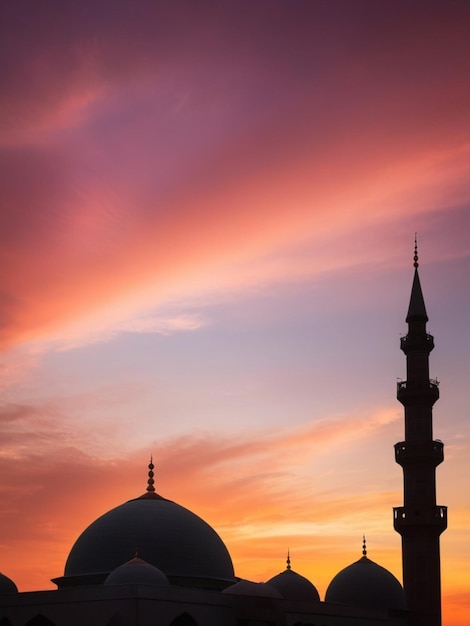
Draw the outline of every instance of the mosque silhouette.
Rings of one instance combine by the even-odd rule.
[[[105,513],[86,528],[72,547],[66,562],[63,576],[52,579],[58,589],[33,592],[19,592],[11,579],[0,573],[0,626],[441,626],[441,606],[439,538],[447,525],[447,509],[436,504],[435,468],[443,461],[443,443],[432,439],[432,408],[439,396],[438,382],[429,378],[429,355],[434,346],[433,337],[425,330],[428,319],[418,273],[418,254],[415,240],[414,275],[407,318],[408,332],[401,340],[401,349],[406,356],[407,378],[397,383],[397,398],[404,406],[405,440],[394,445],[396,462],[402,466],[404,479],[404,505],[394,508],[394,528],[402,536],[403,586],[391,573],[368,558],[365,539],[361,558],[335,575],[322,602],[313,583],[293,570],[288,556],[285,570],[263,583],[257,583],[236,577],[229,552],[216,531],[196,514],[157,493],[154,486],[154,464],[150,461],[146,493]]]

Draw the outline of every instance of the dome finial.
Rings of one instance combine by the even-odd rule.
[[[414,263],[413,265],[416,270],[419,267],[418,256],[417,235],[417,234],[415,231],[414,250]]]
[[[286,565],[286,569],[289,570],[291,569],[290,550],[289,547],[287,553]]]
[[[151,492],[151,493],[155,492],[154,481],[154,471],[153,473],[154,466],[153,462],[153,458],[151,455],[150,460],[148,467],[149,471],[148,472],[148,484],[146,490],[147,492]]]
[[[363,557],[365,557],[367,556],[366,539],[365,535],[363,535],[363,540],[362,551]]]

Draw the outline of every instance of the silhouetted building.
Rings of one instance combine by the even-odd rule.
[[[432,406],[438,396],[437,384],[428,377],[428,357],[433,345],[433,338],[426,333],[426,314],[418,276],[417,259],[408,317],[409,331],[400,344],[407,357],[407,381],[398,384],[398,397],[405,407],[405,441],[396,445],[396,460],[403,466],[405,481],[404,506],[394,509],[395,527],[402,535],[405,590],[392,574],[368,558],[364,539],[362,557],[333,577],[322,603],[316,588],[309,580],[292,570],[289,555],[286,569],[262,584],[236,578],[228,550],[219,536],[207,523],[190,511],[158,494],[154,487],[153,462],[149,467],[146,493],[105,513],[86,528],[72,547],[62,576],[54,579],[58,590],[19,593],[13,581],[0,573],[0,626],[425,626],[437,626],[440,622],[439,557],[439,535],[446,526],[446,509],[435,505],[435,468],[443,459],[442,444],[432,440]],[[412,612],[409,622],[406,602]]]

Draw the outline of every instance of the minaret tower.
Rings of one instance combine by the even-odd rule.
[[[408,334],[401,338],[401,350],[406,354],[407,379],[397,383],[397,398],[404,405],[405,419],[405,440],[395,444],[395,458],[397,463],[402,466],[404,478],[404,506],[394,508],[394,528],[402,537],[403,580],[408,608],[410,613],[409,626],[441,626],[440,552],[439,545],[439,536],[447,528],[447,507],[436,505],[436,486],[435,469],[444,459],[442,442],[433,440],[432,407],[439,397],[438,381],[429,378],[429,355],[434,347],[434,339],[426,330],[427,316],[418,273],[417,243],[415,237],[414,266],[414,276],[407,318]]]

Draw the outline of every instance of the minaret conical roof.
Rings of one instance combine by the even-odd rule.
[[[415,233],[414,257],[413,257],[415,269],[409,306],[406,321],[407,323],[413,320],[421,320],[428,321],[423,295],[420,282],[418,270],[419,264],[417,242],[417,237]]]
[[[423,319],[427,322],[428,320],[422,291],[417,267],[415,267],[414,277],[412,287],[410,301],[406,321],[407,323],[413,319]]]

